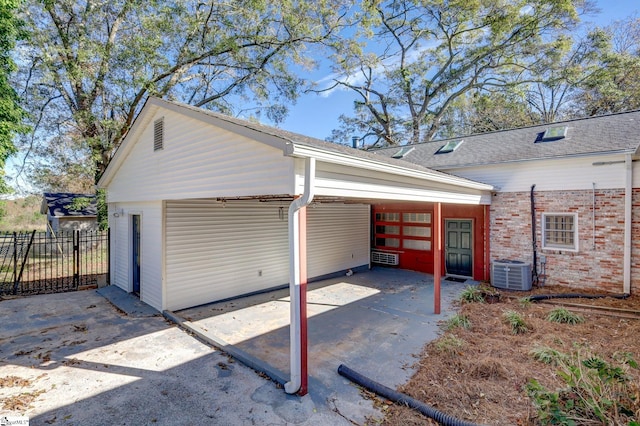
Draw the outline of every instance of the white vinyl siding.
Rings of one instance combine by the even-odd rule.
[[[164,139],[162,149],[154,152],[154,125],[149,125],[141,132],[138,140],[124,159],[108,188],[108,202],[114,202],[226,197],[252,195],[291,194],[294,159],[284,156],[281,150],[189,117],[183,116],[163,109],[153,116],[151,120],[163,118]]]
[[[623,156],[594,156],[578,158],[550,159],[464,168],[446,169],[442,170],[454,175],[493,185],[501,192],[520,192],[529,191],[532,185],[536,185],[535,191],[588,190],[592,190],[594,182],[597,189],[624,188],[626,174]],[[640,171],[640,165],[634,164],[636,183],[640,182],[640,177],[636,177]],[[596,166],[592,163],[618,161],[618,163]]]
[[[224,203],[214,200],[200,200],[166,201],[166,270],[167,286],[166,291],[167,309],[175,310],[285,285],[289,283],[288,228],[287,215],[289,202],[228,201]],[[320,204],[315,208],[308,208],[308,276],[313,277],[324,275],[369,263],[369,205]]]
[[[109,222],[111,230],[111,284],[119,287],[128,292],[132,291],[132,239],[131,215],[136,214],[141,216],[141,290],[140,299],[144,302],[157,309],[162,311],[162,279],[162,202],[150,202],[146,203],[125,203],[109,204]]]

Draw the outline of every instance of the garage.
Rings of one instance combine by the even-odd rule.
[[[434,275],[434,312],[440,312],[439,291],[442,259],[443,211],[452,208],[472,208],[476,215],[491,203],[492,186],[428,169],[407,162],[222,115],[184,104],[149,97],[98,183],[106,192],[111,231],[111,284],[138,295],[142,301],[161,311],[182,309],[289,285],[291,378],[284,388],[289,393],[306,392],[306,285],[311,280],[344,274],[350,270],[369,267],[375,242],[371,210],[403,202],[432,210],[430,217],[424,210],[406,218],[400,243],[415,252],[428,252]],[[480,248],[473,251],[474,259],[483,254],[481,237]],[[481,268],[483,263],[473,261],[473,269]]]

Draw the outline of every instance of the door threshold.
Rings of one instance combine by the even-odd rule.
[[[470,279],[469,277],[451,276],[446,276],[445,281],[450,281],[454,282],[463,283]]]

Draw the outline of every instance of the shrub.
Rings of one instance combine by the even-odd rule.
[[[478,287],[469,285],[461,292],[460,297],[460,301],[464,303],[473,303],[475,302],[480,303],[484,302],[484,298],[482,292]]]
[[[457,314],[447,319],[445,329],[447,330],[451,330],[455,328],[460,327],[466,329],[471,329],[471,323],[468,317],[462,314]]]
[[[516,311],[512,310],[504,311],[503,318],[506,324],[510,326],[512,334],[523,334],[528,331],[528,327],[521,314]]]
[[[569,324],[573,325],[584,322],[584,317],[578,314],[576,314],[562,307],[554,309],[549,313],[547,317],[547,321],[561,323]]]
[[[631,381],[627,373],[628,369],[637,364],[631,358],[627,357],[630,362],[624,362],[618,365],[614,365],[593,354],[578,351],[570,355],[563,355],[557,358],[559,368],[558,375],[564,382],[566,386],[556,391],[549,391],[533,378],[526,384],[526,391],[536,406],[540,423],[544,425],[557,424],[569,425],[584,424],[621,424],[638,425],[638,415],[640,411],[640,401],[637,397],[640,388],[637,383]]]

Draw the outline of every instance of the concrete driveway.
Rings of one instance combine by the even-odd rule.
[[[149,424],[224,425],[283,424],[324,425],[359,424],[382,416],[369,400],[363,398],[356,387],[336,373],[338,365],[343,363],[388,386],[394,387],[406,381],[412,373],[411,367],[422,346],[436,335],[436,323],[447,316],[433,316],[431,276],[411,272],[380,269],[370,272],[314,284],[309,294],[310,370],[310,395],[301,397],[287,395],[274,383],[185,332],[160,316],[127,316],[94,291],[88,291],[5,300],[0,300],[0,416],[26,415],[32,424],[98,425],[105,424],[140,425]],[[182,311],[177,313],[205,332],[212,333],[288,374],[288,301],[285,292],[267,294]],[[448,304],[465,285],[443,282],[443,313],[451,313]]]

